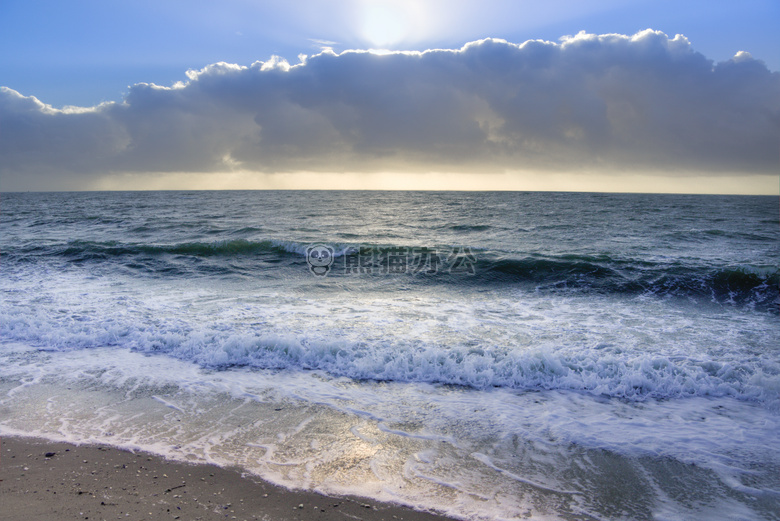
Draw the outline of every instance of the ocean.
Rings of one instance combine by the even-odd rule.
[[[165,192],[4,193],[0,199],[0,433],[147,450],[173,459],[233,466],[283,486],[377,498],[473,520],[533,519],[780,520],[780,218],[777,197],[571,193],[473,192],[255,191]]]

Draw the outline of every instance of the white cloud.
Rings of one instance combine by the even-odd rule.
[[[167,88],[143,83],[135,84],[121,103],[107,103],[96,107],[56,109],[4,87],[0,92],[0,169],[4,185],[24,185],[25,180],[71,180],[74,186],[113,172],[202,172],[237,170],[270,173],[301,171],[356,172],[398,171],[500,172],[511,169],[558,172],[594,171],[615,172],[742,172],[748,175],[777,173],[780,132],[780,76],[745,52],[717,65],[693,50],[687,38],[648,30],[632,36],[578,34],[558,42],[530,41],[517,45],[493,38],[470,43],[460,49],[386,54],[324,51],[293,65],[278,57],[246,66],[218,63],[187,73],[188,80]]]

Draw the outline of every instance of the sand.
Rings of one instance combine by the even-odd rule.
[[[207,465],[197,465],[170,461],[155,455],[139,452],[132,452],[101,445],[76,445],[29,438],[3,437],[0,441],[0,521],[91,520],[239,520],[286,520],[445,521],[450,518],[394,505],[353,497],[329,497],[313,492],[291,491],[242,474],[236,470]]]

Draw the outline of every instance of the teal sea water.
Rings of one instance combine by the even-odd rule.
[[[474,519],[780,519],[780,220],[777,197],[547,193],[391,192],[244,192],[9,193],[0,195],[0,432],[141,448],[178,459],[234,465],[286,486],[369,496]]]

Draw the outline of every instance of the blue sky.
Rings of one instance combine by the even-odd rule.
[[[193,188],[419,188],[777,193],[780,132],[780,3],[776,0],[719,1],[612,0],[480,1],[437,0],[261,1],[240,0],[0,1],[0,190]]]
[[[519,43],[529,39],[557,40],[562,36],[580,32],[633,34],[649,27],[670,35],[685,34],[697,51],[716,61],[728,60],[738,51],[747,51],[775,71],[780,71],[780,3],[776,0],[598,0],[592,1],[570,0],[393,1],[369,0],[335,1],[310,0],[290,1],[223,0],[219,2],[198,0],[74,0],[70,1],[0,0],[0,83],[57,107],[65,105],[89,106],[104,101],[120,101],[128,86],[142,81],[166,85],[185,79],[184,72],[221,61],[245,65],[277,55],[294,62],[299,54],[313,54],[327,41],[336,51],[377,47],[408,50],[423,50],[436,47],[455,48],[479,38],[496,37]],[[387,30],[388,35],[398,35],[397,41],[372,42],[371,24],[380,25],[376,18],[407,27]]]

